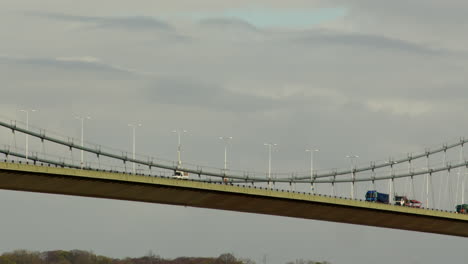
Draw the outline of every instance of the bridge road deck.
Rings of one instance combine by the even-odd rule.
[[[452,212],[448,212],[396,206],[325,196],[229,185],[168,178],[136,175],[98,171],[21,164],[17,163],[0,162],[0,189],[57,194],[135,201],[224,210],[327,221],[432,233],[464,237],[468,237],[468,215],[457,214]]]

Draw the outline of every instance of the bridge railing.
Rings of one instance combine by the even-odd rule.
[[[269,179],[267,173],[252,172],[231,170],[227,171],[223,169],[197,165],[186,163],[179,165],[175,162],[147,156],[145,160],[131,158],[127,151],[120,151],[92,143],[88,143],[81,145],[80,141],[69,137],[64,138],[58,135],[54,135],[50,132],[40,129],[31,127],[27,130],[21,126],[15,121],[5,122],[0,120],[0,126],[8,128],[15,132],[20,132],[38,138],[43,141],[47,141],[62,145],[72,149],[82,150],[96,155],[110,158],[120,160],[124,163],[134,163],[152,168],[153,167],[174,171],[182,171],[198,175],[256,182],[272,181],[274,179]],[[408,157],[383,163],[372,163],[366,167],[357,167],[353,169],[343,170],[337,170],[326,172],[320,174],[314,173],[311,180],[310,175],[296,175],[293,173],[275,174],[276,178],[274,181],[279,182],[291,182],[305,183],[313,181],[318,183],[349,182],[349,180],[344,178],[352,173],[356,174],[368,171],[374,171],[379,169],[391,167],[402,163],[429,156],[462,145],[467,142],[465,139],[460,139],[460,141],[415,155],[409,155]],[[399,174],[390,174],[382,177],[354,179],[358,181],[383,180],[393,178],[410,177],[425,174],[429,174],[443,170],[448,170],[468,165],[466,162],[462,162],[435,169],[430,169]]]
[[[309,171],[281,173],[275,172],[269,176],[266,172],[234,170],[225,170],[221,168],[202,166],[185,162],[181,165],[176,162],[159,158],[141,155],[136,155],[134,160],[129,152],[111,148],[88,142],[81,144],[80,140],[32,126],[27,129],[24,123],[0,118],[0,125],[10,130],[12,134],[21,133],[38,139],[43,143],[50,142],[69,151],[70,157],[47,154],[39,152],[28,152],[28,159],[37,162],[43,162],[65,167],[104,170],[113,170],[121,172],[132,173],[132,163],[136,164],[136,172],[140,174],[172,176],[177,170],[198,176],[198,180],[209,181],[217,181],[221,182],[225,180],[233,183],[254,184],[264,184],[268,183],[281,184],[292,186],[296,184],[329,184],[333,186],[337,184],[367,182],[373,184],[378,181],[390,180],[392,182],[400,179],[421,176],[431,177],[433,175],[444,172],[448,172],[468,166],[468,161],[463,159],[463,155],[457,160],[447,161],[444,154],[444,162],[433,162],[429,166],[429,157],[459,147],[463,150],[463,146],[468,141],[462,138],[455,142],[426,150],[418,154],[409,154],[405,157],[394,159],[390,158],[388,161],[372,162],[368,165],[339,170],[315,171],[311,176]],[[22,159],[26,158],[24,149],[15,148],[11,145],[0,148],[0,153]],[[73,157],[73,153],[80,150],[90,153],[86,163],[82,165]],[[416,160],[427,161],[427,165],[424,168],[413,166]],[[408,168],[401,168],[401,164],[409,164]]]

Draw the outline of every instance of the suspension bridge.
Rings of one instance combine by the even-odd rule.
[[[3,145],[0,150],[4,157],[0,162],[0,189],[48,193],[168,204],[311,219],[458,236],[468,237],[468,216],[463,209],[468,161],[464,159],[464,146],[468,141],[462,138],[457,141],[400,158],[381,162],[371,162],[366,166],[353,166],[348,169],[318,172],[311,168],[310,172],[277,174],[229,170],[225,168],[215,168],[170,161],[133,155],[129,157],[128,153],[57,135],[43,129],[36,129],[12,120],[1,120],[0,128],[11,132],[11,138],[23,133],[26,137],[26,148],[22,149],[11,143]],[[363,194],[356,196],[358,188],[372,190],[385,189],[386,200],[371,199]],[[28,137],[36,139],[42,146],[41,150],[35,151],[28,148]],[[406,201],[415,201],[415,196],[424,202],[422,207],[400,203],[403,196]],[[448,161],[448,151],[455,152],[460,156],[454,161]],[[442,156],[442,163],[430,165],[433,156]],[[94,162],[84,161],[83,153],[92,154]],[[76,160],[73,155],[77,151],[81,152],[81,159]],[[53,154],[69,151],[69,156]],[[350,186],[346,193],[344,186]],[[461,210],[455,211],[457,205]]]

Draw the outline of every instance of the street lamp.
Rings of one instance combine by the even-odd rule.
[[[311,193],[315,194],[314,181],[313,177],[314,165],[314,152],[318,152],[320,150],[318,149],[307,149],[304,151],[309,152],[310,152],[311,156],[310,163],[310,171],[311,189]]]
[[[27,163],[28,161],[29,145],[28,138],[28,134],[26,134],[26,140],[25,153],[25,157]],[[29,110],[18,110],[26,113],[26,130],[29,130]],[[31,112],[35,112],[38,110],[32,109]]]
[[[468,174],[466,171],[465,174],[462,180],[462,184],[461,197],[461,204],[464,204],[465,202],[465,187],[466,179],[466,175],[468,175]]]
[[[224,136],[223,137],[219,137],[219,139],[224,141],[225,144],[224,149],[224,170],[226,173],[227,167],[227,146],[230,140],[232,140],[233,137],[231,136],[228,137]]]
[[[391,204],[393,203],[394,193],[393,194],[395,188],[394,187],[394,169],[393,165],[398,163],[392,160],[385,163],[390,164],[391,170],[391,178],[389,180],[389,204]]]
[[[133,160],[135,160],[135,152],[136,144],[135,140],[136,142],[136,137],[135,133],[136,127],[140,127],[143,125],[141,124],[128,124],[129,127],[132,127],[133,135],[133,149],[132,147],[133,151]],[[133,162],[133,174],[135,174],[135,162]]]
[[[277,144],[273,143],[264,143],[265,146],[268,146],[269,154],[269,162],[268,166],[269,164],[268,171],[268,186],[271,190],[271,155],[272,147],[277,146]]]
[[[181,134],[183,133],[187,133],[187,131],[183,129],[178,129],[171,131],[175,133],[178,135],[178,165],[179,166],[182,164],[181,159]]]
[[[80,116],[75,116],[75,118],[81,121],[81,146],[83,149],[84,145],[84,120],[86,119],[90,120],[92,118],[88,116],[84,117]],[[84,152],[82,148],[81,150],[81,164],[80,162],[81,169],[83,169],[84,163]]]
[[[354,199],[354,190],[355,172],[355,165],[354,163],[355,159],[359,158],[359,156],[355,155],[348,155],[345,157],[350,159],[351,167],[351,176],[352,180],[351,185],[351,199]]]

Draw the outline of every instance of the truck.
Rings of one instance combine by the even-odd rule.
[[[464,214],[468,214],[468,204],[459,204],[461,205],[457,205],[456,208],[457,213]]]
[[[367,192],[365,196],[366,200],[366,201],[379,203],[383,203],[388,204],[389,202],[389,195],[384,193],[379,192],[375,190],[370,190],[368,191]]]
[[[410,207],[419,208],[421,207],[422,203],[417,200],[412,199],[408,199],[407,196],[395,196],[394,202],[395,200],[395,205],[402,206]]]
[[[405,196],[395,196],[394,202],[395,200],[395,205],[402,206],[408,206],[409,202],[409,199]]]

